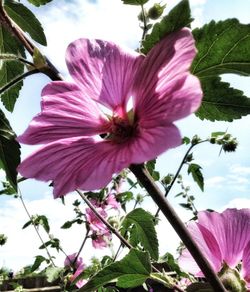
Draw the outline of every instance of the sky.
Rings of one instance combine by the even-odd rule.
[[[69,43],[80,37],[99,38],[113,41],[131,48],[136,48],[142,33],[138,25],[137,16],[139,12],[138,7],[125,5],[118,0],[101,0],[97,1],[77,0],[73,1],[55,0],[46,6],[39,8],[30,7],[40,20],[45,30],[48,42],[47,48],[41,47],[42,50],[63,74],[64,78],[69,79],[64,60],[65,49]],[[191,191],[196,197],[196,205],[199,210],[210,208],[221,211],[229,207],[250,207],[250,165],[249,152],[250,146],[249,131],[250,117],[245,117],[232,123],[200,121],[195,115],[177,122],[183,136],[191,137],[196,134],[205,139],[214,131],[227,131],[238,138],[239,146],[235,153],[220,153],[219,147],[207,143],[196,147],[194,151],[195,162],[202,166],[205,182],[205,190],[203,194],[189,176],[183,175],[185,184],[191,187]],[[7,244],[0,248],[0,267],[5,266],[16,271],[26,265],[33,263],[35,255],[46,255],[38,248],[41,244],[32,227],[22,230],[22,226],[29,220],[19,200],[12,197],[0,196],[0,232],[8,236]],[[62,205],[60,200],[53,200],[52,191],[45,183],[30,180],[20,184],[20,191],[31,214],[45,214],[49,219],[52,234],[60,239],[65,251],[69,254],[78,250],[82,240],[81,232],[75,227],[67,231],[60,229],[64,222],[73,218],[71,203],[78,197],[72,194],[66,196],[66,206]],[[248,13],[250,6],[250,0],[191,0],[192,15],[195,19],[193,26],[201,26],[212,19],[220,20],[236,16],[243,24],[249,21]],[[16,133],[20,134],[24,131],[32,117],[40,111],[40,91],[49,82],[48,78],[38,74],[26,80],[13,114],[8,115],[12,126]],[[158,159],[157,166],[162,175],[175,172],[187,149],[184,145],[165,153]],[[163,217],[157,229],[159,234],[161,255],[168,251],[174,252],[180,240]],[[242,89],[249,96],[249,78],[227,75],[222,78],[237,88]],[[180,191],[178,184],[171,192],[169,196],[170,201],[184,221],[191,216],[177,205],[182,201],[173,197]],[[102,251],[92,250],[90,242],[81,254],[86,262],[93,255],[101,255]],[[22,146],[22,157],[26,156],[33,151],[34,147]],[[57,257],[56,263],[61,266],[65,255],[53,253]],[[170,9],[179,1],[175,0],[168,0],[166,12]],[[144,204],[145,209],[151,208],[152,204],[148,201]],[[166,231],[169,237],[165,238]],[[182,174],[186,173],[185,167]],[[0,172],[0,178],[4,174]],[[150,4],[155,2],[150,0]]]

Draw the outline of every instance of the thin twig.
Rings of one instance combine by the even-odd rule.
[[[28,71],[12,80],[7,84],[1,88],[0,89],[0,95],[10,88],[18,83],[25,78],[34,74],[40,73],[41,72],[37,69],[33,69],[35,70]]]
[[[56,266],[51,255],[40,234],[37,227],[33,224],[32,217],[29,212],[24,201],[22,196],[19,190],[19,197],[24,208],[26,213],[28,216],[40,240],[45,248],[47,254],[53,266],[56,267]]]
[[[204,142],[206,142],[209,140],[203,140],[201,141],[200,141],[195,144],[191,144],[191,145],[188,149],[181,162],[174,177],[169,186],[166,190],[165,195],[165,197],[167,197],[175,182],[178,177],[183,166],[184,165],[189,154],[193,148],[195,146]],[[158,208],[157,213],[156,211],[155,217],[158,217],[160,210],[160,208]]]
[[[121,242],[127,247],[130,249],[134,247],[117,231],[105,218],[104,218],[97,212],[94,206],[82,192],[78,190],[75,191],[81,196],[81,197],[88,206],[100,221],[105,224],[112,233],[116,235]]]

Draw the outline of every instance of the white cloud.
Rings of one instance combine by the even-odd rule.
[[[39,18],[44,27],[48,42],[48,47],[44,51],[60,70],[66,72],[64,61],[64,57],[66,48],[69,43],[81,37],[92,38],[99,38],[116,42],[129,47],[136,48],[140,39],[142,33],[138,23],[137,16],[140,11],[138,7],[129,5],[123,5],[122,1],[110,0],[108,6],[106,0],[100,0],[95,4],[85,0],[78,0],[70,2],[67,1],[57,3],[40,16]]]
[[[244,176],[246,176],[250,175],[250,167],[242,166],[238,164],[234,165],[233,164],[230,168],[230,172],[233,174]]]
[[[238,198],[234,199],[228,202],[229,203],[220,208],[221,212],[222,211],[228,208],[235,208],[239,209],[246,208],[250,208],[250,199],[244,198]]]
[[[225,177],[220,176],[217,176],[213,177],[206,179],[204,184],[205,184],[206,187],[222,187],[222,184],[225,183],[226,179]]]
[[[12,198],[2,205],[0,210],[1,226],[0,233],[5,234],[8,238],[7,243],[3,246],[0,247],[0,267],[5,266],[16,271],[25,266],[33,263],[36,255],[40,255],[47,256],[44,250],[40,250],[38,249],[42,244],[32,226],[22,229],[23,226],[29,219],[19,199],[14,199]],[[59,238],[64,251],[68,254],[78,251],[85,235],[85,230],[83,225],[76,225],[69,229],[61,229],[60,227],[68,220],[72,220],[74,217],[72,203],[77,197],[74,195],[68,195],[66,198],[66,207],[59,200],[55,200],[50,196],[46,196],[38,200],[28,201],[26,203],[27,208],[32,215],[38,214],[47,216],[51,227],[50,233],[55,237]],[[110,254],[109,250],[94,250],[89,239],[83,251],[83,257],[85,262],[89,261],[91,257],[95,256],[97,257],[105,253]],[[61,267],[65,258],[65,255],[61,253],[57,253],[56,250],[51,250],[51,254],[56,257],[55,263]],[[40,226],[40,232],[45,242],[50,239]]]

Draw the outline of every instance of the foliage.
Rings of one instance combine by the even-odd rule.
[[[207,119],[213,121],[217,120],[232,121],[250,113],[250,104],[249,99],[244,95],[242,91],[230,87],[228,83],[222,81],[218,75],[229,73],[245,76],[249,76],[250,72],[250,54],[249,50],[250,42],[250,25],[241,24],[237,19],[226,19],[228,20],[218,22],[212,21],[201,28],[197,28],[193,32],[196,42],[198,52],[193,62],[191,70],[194,74],[200,78],[204,95],[202,105],[196,115],[202,119]]]
[[[81,289],[78,291],[90,292],[114,280],[117,280],[116,286],[123,288],[130,288],[142,285],[145,281],[150,276],[151,270],[151,266],[150,261],[149,254],[146,252],[139,251],[135,249],[131,249],[129,253],[120,261],[118,261],[108,266],[101,271],[88,281],[88,283]]]
[[[20,147],[19,143],[15,140],[16,136],[12,129],[11,129],[10,125],[3,112],[0,109],[0,168],[4,169],[6,174],[6,177],[9,182],[16,192],[17,190],[17,173],[16,169],[18,165],[20,162]]]
[[[12,0],[5,0],[4,3],[4,7],[7,13],[14,22],[25,32],[29,33],[29,34],[33,39],[34,40],[43,45],[46,45],[46,38],[42,27],[40,23],[34,14],[27,8],[22,4]]]
[[[141,52],[145,54],[147,54],[154,45],[167,35],[184,27],[189,25],[191,23],[192,19],[190,15],[190,12],[189,1],[185,0],[183,0],[175,6],[169,13],[169,14],[163,17],[161,21],[155,24],[154,25],[151,33],[146,35],[145,39],[142,41],[142,45]]]
[[[131,244],[135,247],[141,245],[144,249],[148,251],[153,260],[158,260],[159,255],[157,235],[155,230],[154,217],[149,213],[140,208],[139,208],[132,211],[126,215],[122,222],[121,229],[122,227],[122,234],[128,234],[129,240]]]

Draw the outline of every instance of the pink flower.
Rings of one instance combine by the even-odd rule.
[[[93,247],[97,249],[101,249],[104,248],[108,246],[110,241],[111,241],[112,237],[111,233],[107,230],[102,232],[97,232],[93,233],[91,237],[92,237],[92,243]]]
[[[76,261],[75,262],[76,255],[77,257],[77,253],[72,253],[74,254],[68,255],[67,256],[64,262],[64,266],[67,267],[71,267],[77,269],[79,266],[83,265],[83,261],[82,257],[78,257]]]
[[[198,213],[198,222],[193,222],[189,223],[188,228],[195,240],[205,256],[210,262],[215,271],[219,272],[225,263],[231,268],[235,268],[242,260],[242,265],[241,274],[248,284],[250,289],[250,209],[243,209],[239,210],[235,209],[228,209],[221,213],[204,211]],[[188,271],[197,276],[202,276],[202,274],[189,252],[185,249],[182,253],[179,259],[179,264],[184,270]]]
[[[106,206],[105,207],[107,208],[120,209],[121,207],[120,203],[116,200],[115,195],[116,194],[111,193],[110,192],[106,198],[105,197],[105,202]]]
[[[90,208],[86,208],[86,218],[88,222],[90,230],[95,231],[106,231],[107,229],[107,228],[104,224],[95,214]],[[108,217],[106,211],[102,208],[96,208],[96,211],[104,218]]]
[[[78,257],[75,263],[74,264],[75,257],[76,257],[77,253],[73,253],[73,254],[67,256],[64,262],[64,266],[67,267],[72,268],[75,270],[73,274],[70,278],[71,283],[72,282],[84,271],[85,267],[84,262],[83,264],[83,259],[80,257]],[[80,288],[88,281],[84,280],[78,280],[76,284],[77,287]]]
[[[138,164],[153,159],[168,149],[181,144],[181,135],[173,122],[187,116],[195,111],[200,105],[202,93],[198,78],[190,74],[189,69],[196,52],[194,41],[190,30],[186,28],[169,35],[162,40],[145,56],[131,50],[125,50],[113,43],[99,40],[78,39],[69,45],[66,55],[66,60],[73,82],[55,81],[47,85],[42,91],[41,113],[34,117],[26,131],[18,138],[19,142],[32,145],[45,144],[21,163],[18,170],[25,177],[45,181],[53,180],[55,198],[62,196],[78,188],[84,190],[94,190],[104,187],[110,182],[112,175],[133,164]],[[133,102],[133,110],[129,111],[128,107],[130,98]],[[111,114],[105,114],[104,107],[109,110]]]

